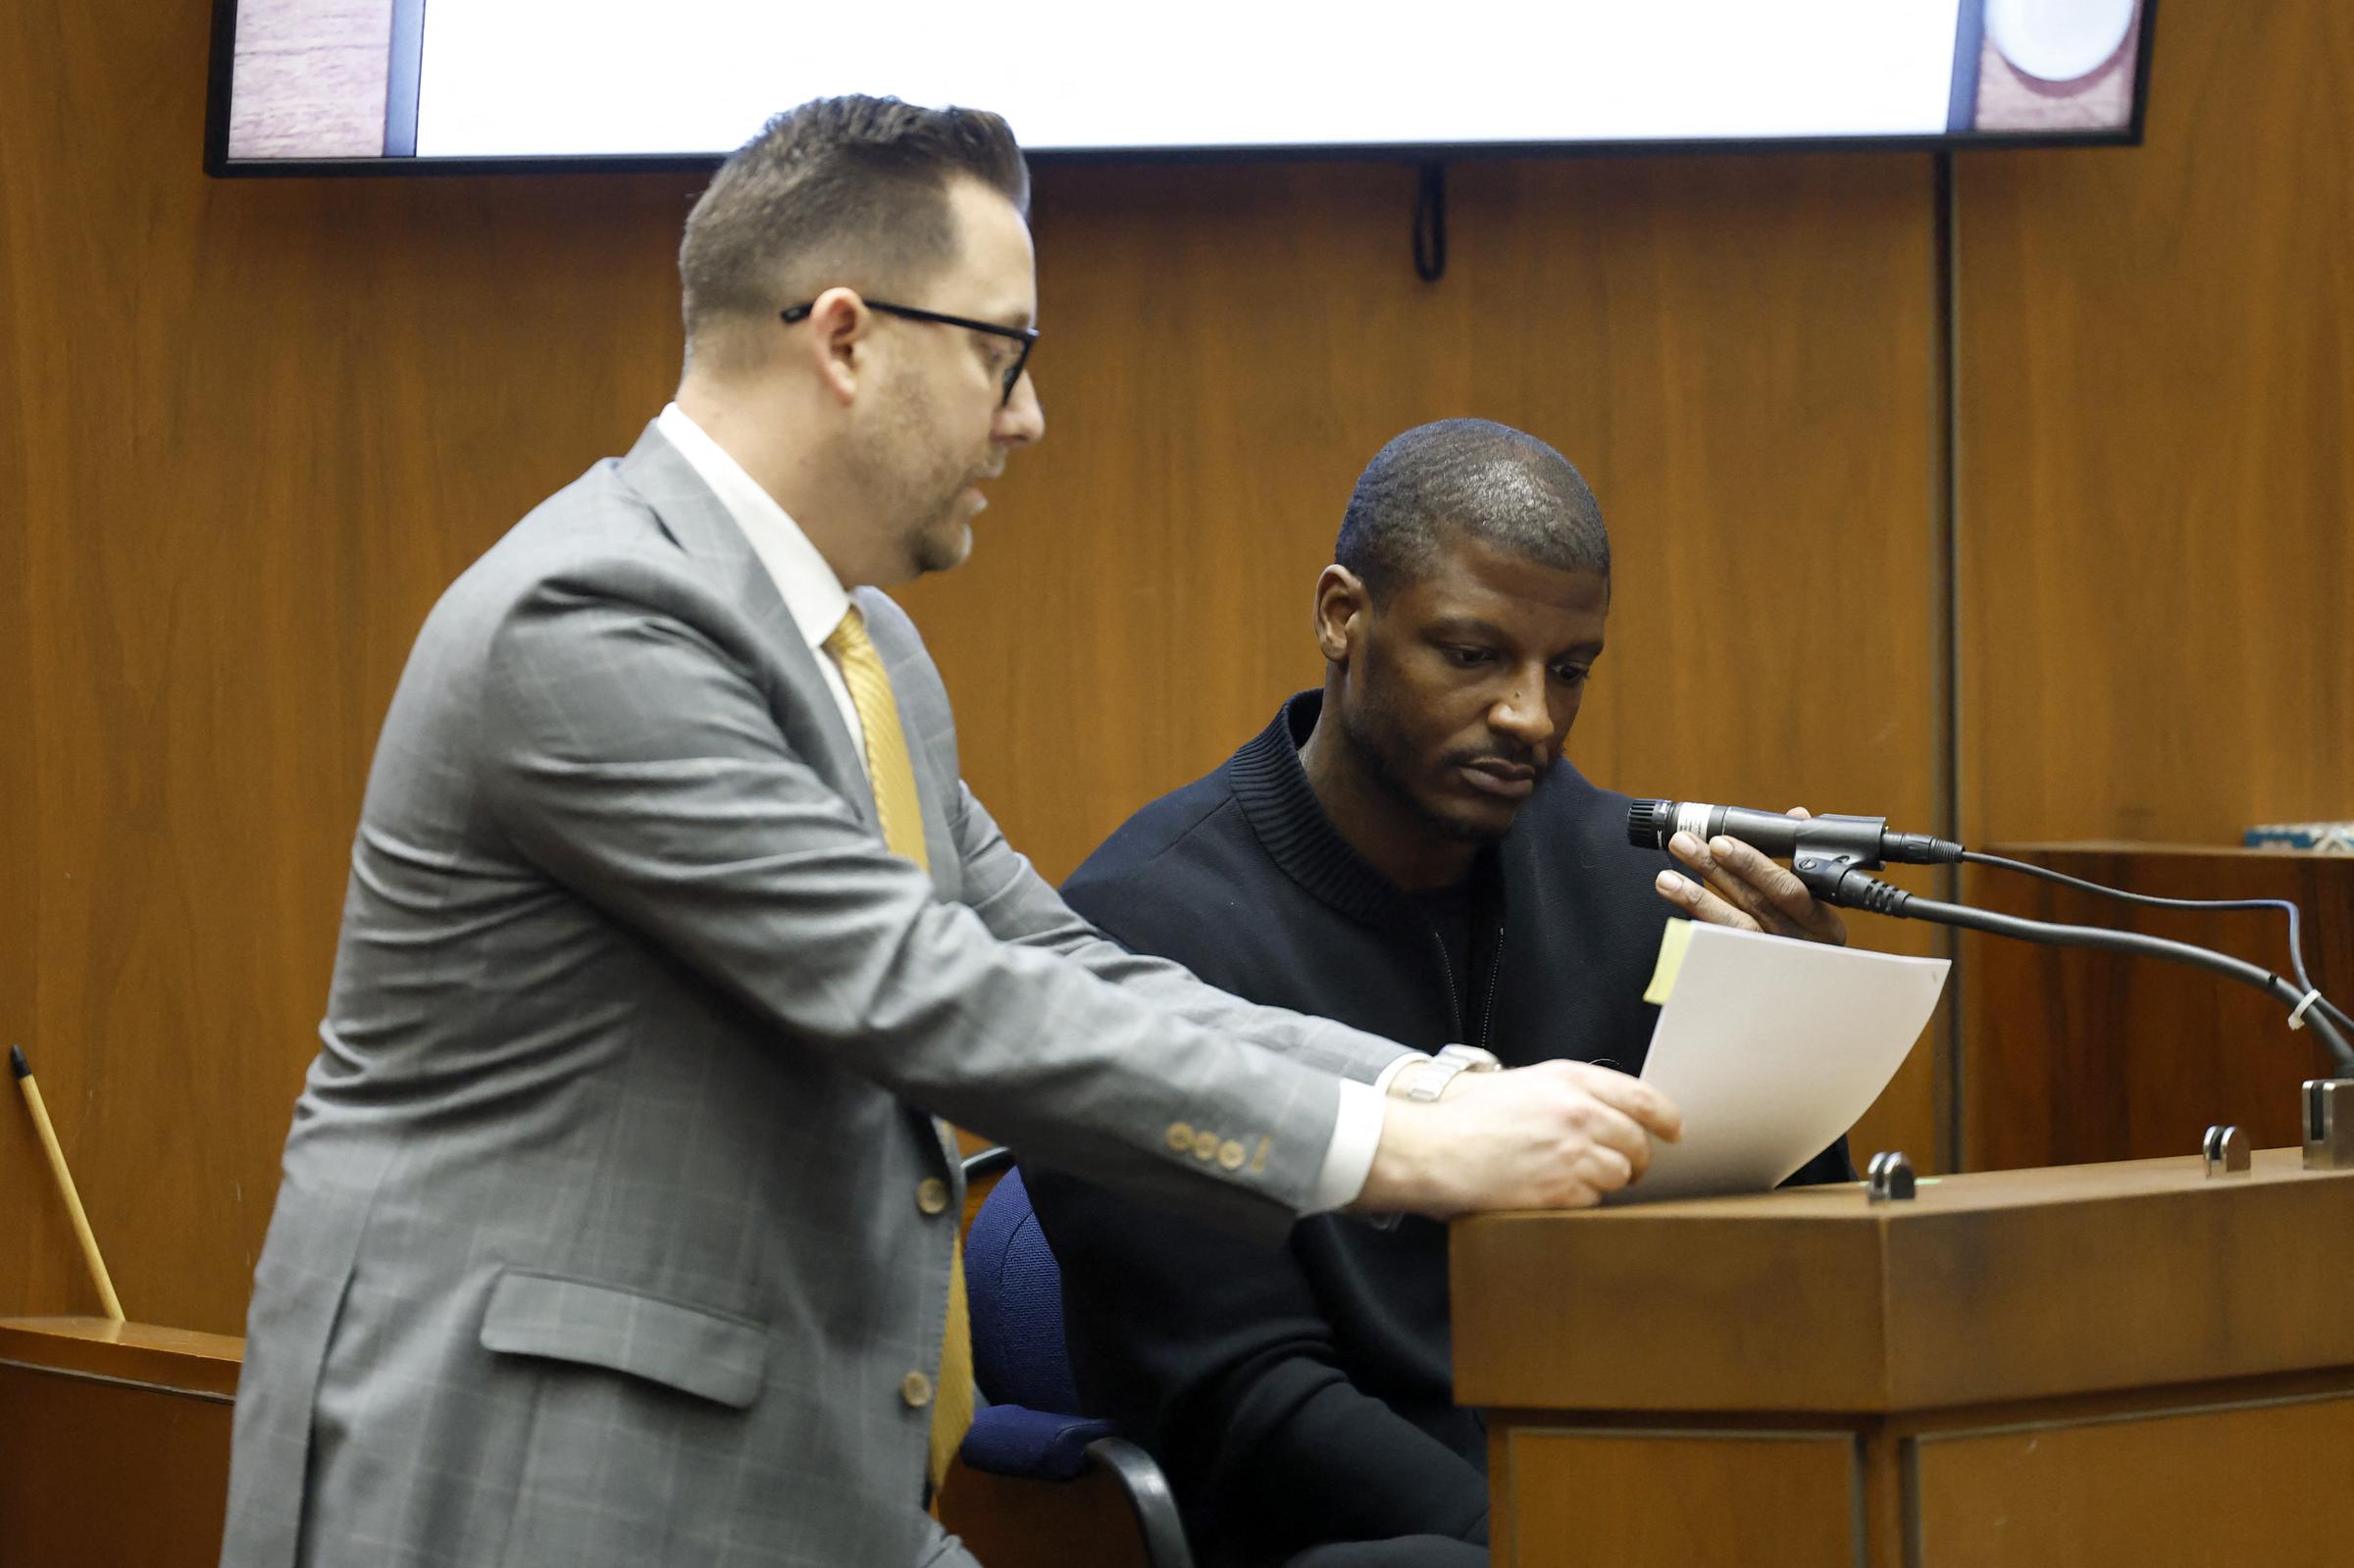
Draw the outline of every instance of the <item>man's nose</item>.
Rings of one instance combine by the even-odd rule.
[[[1510,684],[1491,706],[1489,717],[1492,728],[1534,750],[1544,748],[1552,737],[1553,720],[1546,698],[1545,672],[1540,668],[1515,672]]]
[[[1017,381],[1011,397],[1000,407],[993,433],[999,442],[1011,446],[1027,445],[1042,439],[1046,429],[1043,407],[1030,375],[1026,369]]]

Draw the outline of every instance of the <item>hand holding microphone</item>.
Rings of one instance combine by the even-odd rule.
[[[1732,928],[1839,945],[1848,939],[1844,922],[1835,908],[1817,901],[1794,874],[1776,863],[1749,841],[1721,833],[1704,842],[1693,830],[1678,828],[1667,838],[1667,851],[1698,874],[1696,878],[1663,869],[1654,883],[1662,896],[1690,918]],[[1783,821],[1811,820],[1804,808],[1794,808]]]
[[[1861,869],[1875,869],[1884,862],[1919,864],[1959,863],[1965,856],[1964,845],[1929,835],[1888,831],[1885,818],[1840,815],[1813,816],[1801,807],[1781,815],[1748,808],[1643,798],[1630,806],[1628,827],[1630,841],[1638,847],[1666,848],[1672,834],[1687,833],[1697,839],[1714,840],[1724,835],[1742,841],[1771,857],[1792,858],[1802,851],[1848,857]]]

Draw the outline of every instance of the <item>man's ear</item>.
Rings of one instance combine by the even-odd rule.
[[[871,357],[866,347],[875,318],[853,289],[835,286],[818,295],[807,319],[809,359],[822,386],[844,407],[854,401],[860,382],[871,370]]]
[[[1336,564],[1325,567],[1317,580],[1314,600],[1314,629],[1319,649],[1329,663],[1345,666],[1364,632],[1371,608],[1370,595],[1359,578],[1348,569]]]

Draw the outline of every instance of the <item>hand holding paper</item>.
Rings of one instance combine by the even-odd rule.
[[[1757,935],[1716,926],[1671,922],[1649,997],[1665,999],[1641,1077],[1683,1109],[1685,1135],[1679,1143],[1655,1145],[1650,1170],[1614,1202],[1769,1189],[1845,1133],[1886,1087],[1930,1019],[1950,968],[1946,960],[1892,956]]]

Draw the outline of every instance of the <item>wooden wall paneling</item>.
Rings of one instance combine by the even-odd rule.
[[[1528,428],[1565,452],[1594,482],[1612,530],[1616,595],[1608,653],[1570,752],[1599,781],[1639,793],[1876,812],[1927,824],[1936,812],[1939,567],[1933,522],[1937,361],[1930,163],[1920,156],[1462,164],[1451,171],[1449,276],[1425,285],[1409,267],[1410,168],[1343,164],[1042,171],[1036,200],[1045,335],[1035,362],[1049,438],[1013,461],[963,569],[906,591],[957,700],[966,773],[1016,842],[1059,879],[1139,804],[1212,768],[1264,723],[1283,694],[1322,679],[1308,629],[1308,600],[1357,472],[1387,438],[1425,420],[1472,413]],[[1923,1045],[1859,1138],[1934,1161],[1933,1051]],[[1931,951],[1929,933],[1858,919],[1859,941]]]
[[[40,967],[36,957],[41,926],[37,784],[43,770],[36,754],[40,693],[32,664],[38,603],[30,578],[29,454],[24,435],[26,404],[43,393],[26,373],[27,322],[37,304],[20,262],[24,222],[19,210],[27,180],[13,174],[0,181],[0,1045],[26,1042],[37,1076],[43,1065],[37,1039],[26,1039],[40,997]],[[27,1115],[11,1084],[8,1104],[0,1109],[0,1187],[13,1200],[0,1207],[0,1282],[63,1281],[78,1253]],[[0,13],[0,169],[22,172],[55,149],[64,126],[29,124],[21,110],[30,88],[31,64],[56,59],[54,17],[14,6]],[[37,1296],[0,1286],[0,1311],[26,1308]],[[54,1310],[65,1305],[61,1283],[45,1299]],[[77,1146],[67,1128],[59,1131],[70,1160]]]
[[[352,826],[373,736],[419,619],[447,582],[529,505],[633,436],[673,385],[678,350],[671,260],[692,177],[208,182],[198,174],[208,5],[33,0],[0,9],[0,226],[9,337],[3,496],[24,519],[5,546],[21,665],[0,681],[25,759],[1,764],[15,875],[0,1028],[33,1051],[127,1305],[144,1319],[234,1332],[270,1205],[286,1116],[322,1007]],[[1547,434],[1594,478],[1618,538],[1621,614],[1574,753],[1601,780],[1640,790],[1928,815],[1935,768],[1928,630],[1932,315],[1928,161],[1904,157],[1479,165],[1455,172],[1453,275],[1425,287],[1407,264],[1411,171],[1370,164],[1045,172],[1039,182],[1050,442],[1016,461],[966,570],[908,593],[955,688],[974,781],[1047,873],[1059,876],[1134,806],[1215,764],[1316,668],[1306,599],[1355,474],[1381,441],[1418,420],[1475,411]],[[0,1310],[88,1309],[76,1259],[44,1202],[0,1206]],[[1931,1124],[1925,1060],[1901,1080],[1870,1141],[1924,1148]],[[1800,694],[1868,648],[1882,690],[1835,713]],[[0,1117],[0,1177],[37,1178],[21,1118]]]
[[[33,601],[27,578],[26,455],[20,435],[26,388],[20,367],[24,335],[24,297],[15,278],[16,226],[8,180],[0,180],[0,1046],[19,1041],[35,1006],[38,971],[34,960],[39,925],[34,789],[39,767],[32,746],[36,691],[28,659]],[[0,1189],[13,1199],[0,1209],[18,1218],[0,1218],[0,1279],[25,1279],[36,1256],[71,1252],[75,1240],[60,1206],[48,1196],[49,1175],[13,1083],[0,1113]],[[5,104],[0,104],[0,169],[20,169],[30,152]],[[29,46],[29,30],[13,11],[0,17],[0,43]],[[13,84],[10,62],[26,58],[22,47],[0,54],[0,84]],[[0,1311],[17,1304],[0,1290]]]
[[[2229,844],[2248,823],[2354,815],[2354,663],[2344,630],[2354,582],[2347,515],[2354,480],[2354,149],[2344,134],[2343,85],[2354,74],[2354,12],[2332,0],[2288,0],[2257,8],[2222,0],[2167,0],[2156,45],[2146,145],[2133,150],[1958,156],[1961,823],[1973,841],[2108,838]]]
[[[0,18],[0,59],[36,62],[41,89],[0,93],[10,177],[0,185],[14,339],[9,441],[19,480],[23,685],[38,698],[9,739],[31,755],[27,813],[11,815],[35,935],[0,1022],[32,1052],[127,1307],[151,1321],[236,1332],[271,1202],[288,1112],[322,1014],[352,829],[376,728],[424,610],[467,562],[541,496],[631,438],[674,384],[679,353],[671,255],[693,177],[210,182],[199,174],[207,6],[36,3]],[[87,1290],[42,1197],[4,1209],[0,1308],[87,1311]],[[26,1169],[21,1116],[0,1116],[8,1172]]]

